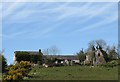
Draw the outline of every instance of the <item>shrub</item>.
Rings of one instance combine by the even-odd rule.
[[[17,80],[23,80],[23,77],[21,73],[16,73],[18,74],[10,75],[5,75],[3,78],[3,80],[7,81],[10,80],[8,81]]]
[[[30,70],[29,68],[31,68],[31,63],[28,61],[21,61],[21,62],[7,68],[7,71],[8,69],[7,76],[6,74],[3,78],[3,80],[10,80],[8,81],[15,80],[23,80],[23,77],[28,76],[28,74]]]
[[[118,65],[118,62],[114,60],[113,60],[109,62],[108,62],[104,65],[100,65],[102,66],[109,67],[113,67]]]

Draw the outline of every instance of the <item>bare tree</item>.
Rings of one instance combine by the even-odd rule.
[[[103,40],[98,40],[94,41],[96,42],[97,49],[98,48],[104,49],[106,46],[106,42]]]
[[[106,51],[108,54],[110,51],[110,46],[108,45],[107,44],[105,52]]]
[[[89,42],[88,47],[88,52],[90,50],[94,51],[96,49],[103,49],[107,48],[106,43],[104,40],[100,39],[101,40],[93,40]]]
[[[50,49],[50,54],[53,55],[59,55],[60,51],[56,46],[52,46]]]
[[[53,46],[49,48],[43,50],[43,54],[46,55],[57,55],[61,52],[60,51],[56,46]]]
[[[88,45],[89,45],[89,47],[95,46],[95,41],[93,40],[91,41],[90,41]]]
[[[88,50],[90,50],[94,51],[95,49],[95,41],[93,40],[89,42],[88,45]]]
[[[50,49],[48,48],[46,49],[44,49],[43,52],[44,55],[50,55]]]

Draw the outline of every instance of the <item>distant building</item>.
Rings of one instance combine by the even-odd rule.
[[[91,51],[93,50],[88,51],[88,54],[86,56],[86,61],[85,59],[84,64],[95,65],[101,64],[105,64],[106,63],[105,56],[106,58],[106,54],[105,51],[98,49],[99,50]]]
[[[41,51],[41,49],[38,50],[40,51],[16,51],[14,52],[14,56],[13,61],[14,59],[14,64],[16,64],[18,62],[23,61],[21,60],[26,61],[30,61],[34,63],[36,63],[41,60],[39,59],[42,58],[43,54]]]
[[[44,63],[44,62],[47,58],[51,59],[55,58],[53,59],[58,59],[54,62],[57,64],[59,63],[62,64],[66,63],[67,64],[71,64],[72,66],[72,63],[79,63],[79,59],[77,59],[76,55],[43,55],[43,52],[42,54],[41,49],[38,50],[40,51],[15,51],[14,53],[14,57],[13,61],[14,59],[14,64],[18,62],[24,60],[22,61],[26,60],[24,61],[29,61],[33,62],[33,57],[35,56],[39,56],[40,54],[42,57],[42,61],[43,59],[42,63]],[[19,56],[17,55],[23,55],[21,57],[23,58],[18,59],[17,57]],[[40,60],[37,60],[38,57],[35,58],[34,60],[36,60],[35,64],[36,63]],[[19,53],[20,54],[18,54],[18,53]],[[23,53],[24,54],[22,54],[22,53]],[[27,56],[26,57],[26,55],[27,55]]]
[[[44,58],[46,58],[46,57],[51,59],[52,58],[58,59],[54,62],[57,64],[62,64],[71,65],[76,63],[80,63],[80,62],[76,55],[44,55]]]

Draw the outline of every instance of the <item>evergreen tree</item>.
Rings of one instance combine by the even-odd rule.
[[[6,70],[5,69],[7,66],[6,58],[1,54],[0,55],[0,69],[1,71],[0,72],[3,72],[3,74]]]
[[[80,50],[81,51],[77,53],[77,56],[80,61],[80,62],[84,61],[86,57],[84,51],[82,50],[84,49]]]
[[[110,60],[117,59],[118,55],[115,49],[115,47],[113,47],[109,52],[109,54],[108,55]]]

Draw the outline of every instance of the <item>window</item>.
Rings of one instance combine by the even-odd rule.
[[[98,56],[100,56],[100,53],[98,53]]]

